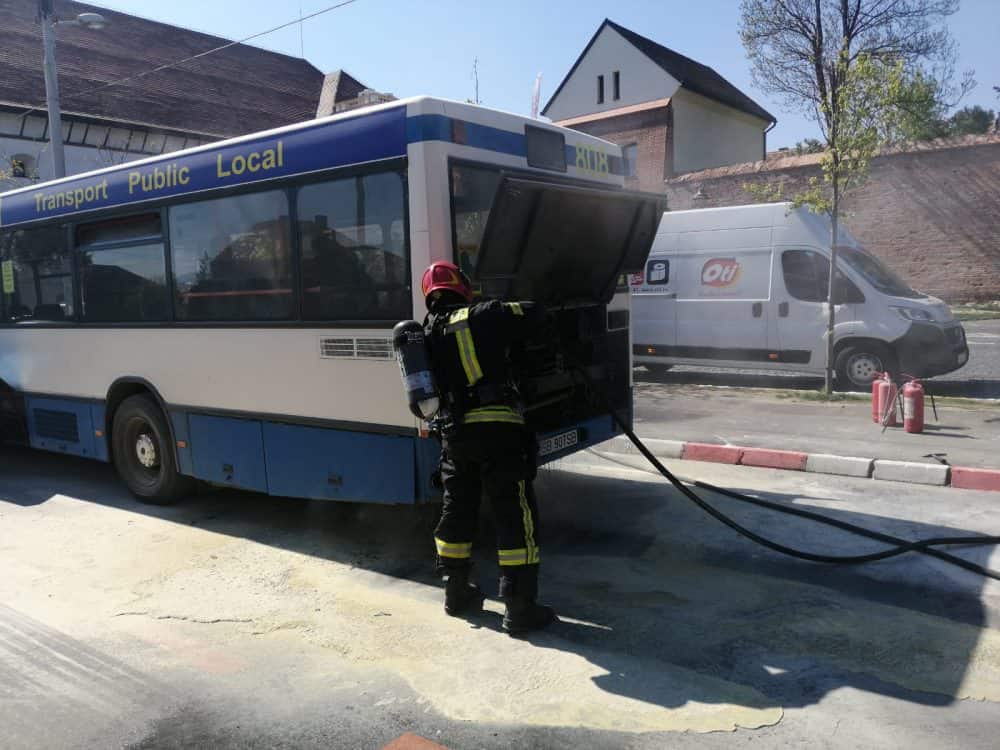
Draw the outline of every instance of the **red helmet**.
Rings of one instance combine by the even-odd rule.
[[[473,294],[470,280],[464,272],[455,264],[448,262],[434,262],[426,269],[421,280],[421,289],[426,301],[434,292],[449,291],[456,293],[468,303],[472,301]]]

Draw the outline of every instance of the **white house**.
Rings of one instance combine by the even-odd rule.
[[[674,175],[708,168],[763,159],[766,151],[766,133],[776,122],[775,118],[711,68],[605,19],[541,112],[556,123],[610,139],[624,146],[636,181],[645,189],[662,189],[664,179]]]

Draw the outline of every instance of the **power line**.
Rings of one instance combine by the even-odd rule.
[[[92,89],[61,97],[61,102],[87,96],[109,88],[137,80],[158,72],[179,66],[229,48],[295,25],[351,4],[358,2],[358,0],[342,0],[341,2],[303,16],[300,10],[300,16],[293,20],[235,41],[230,42],[174,62],[165,64],[143,72],[114,81],[108,82]],[[20,115],[22,119],[32,112],[39,111],[41,107],[31,107]]]

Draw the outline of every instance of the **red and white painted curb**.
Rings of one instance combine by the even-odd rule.
[[[1000,469],[986,469],[927,463],[827,454],[813,454],[804,452],[729,445],[642,438],[648,449],[658,457],[837,475],[940,486],[1000,492]],[[638,452],[626,436],[617,436],[603,445],[603,449],[616,454],[637,455]]]

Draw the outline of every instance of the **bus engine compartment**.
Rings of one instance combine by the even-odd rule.
[[[642,270],[666,203],[662,195],[561,183],[520,176],[504,176],[497,187],[484,232],[473,277],[486,298],[532,301],[545,307],[548,321],[514,356],[528,426],[537,432],[547,432],[604,414],[606,402],[627,413],[631,404],[631,364],[628,309],[607,310],[616,294],[627,294],[627,285],[620,283],[622,274]],[[604,392],[593,394],[587,380]]]
[[[617,316],[619,321],[624,320],[624,328],[612,329],[608,327],[608,316],[604,305],[555,311],[550,313],[551,325],[527,341],[512,357],[520,385],[520,393],[528,426],[537,433],[549,432],[569,424],[605,414],[605,401],[610,402],[616,409],[627,413],[630,407],[631,367],[628,324],[627,317]],[[602,392],[597,395],[581,376],[581,367],[586,372],[588,379]]]

